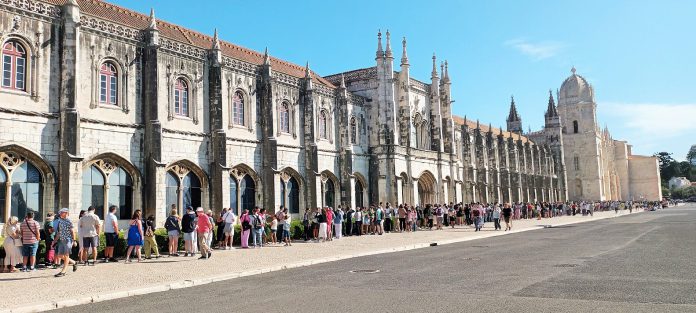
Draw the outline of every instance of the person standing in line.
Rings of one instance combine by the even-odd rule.
[[[119,229],[118,226],[118,220],[115,214],[117,206],[113,205],[109,207],[108,212],[105,218],[104,223],[105,242],[104,259],[104,263],[113,262],[117,262],[114,256],[114,251],[118,238]]]
[[[209,220],[210,226],[209,232],[207,237],[206,238],[206,242],[208,250],[208,252],[212,252],[213,242],[214,238],[215,238],[214,234],[215,222],[215,218],[213,217],[213,213],[210,209],[206,211],[205,217]]]
[[[69,213],[69,208],[64,208],[59,211],[59,218],[56,224],[56,239],[53,243],[56,253],[56,258],[61,260],[57,261],[58,262],[62,261],[63,266],[60,272],[54,275],[57,277],[61,277],[65,276],[69,265],[72,265],[73,272],[77,271],[77,262],[71,259],[70,255],[72,248],[75,244],[76,234],[74,230],[72,222],[68,219]]]
[[[251,222],[248,209],[244,209],[242,214],[240,218],[241,228],[242,226],[241,243],[241,248],[243,249],[247,249],[249,248],[248,244],[249,236],[251,232]]]
[[[141,210],[135,210],[129,223],[128,236],[127,240],[128,246],[126,257],[126,261],[127,263],[131,262],[130,257],[134,251],[138,262],[142,262],[141,253],[141,248],[143,245],[143,230]]]
[[[155,233],[154,235],[155,227],[155,219],[153,215],[149,215],[145,221],[144,240],[145,259],[151,259],[152,253],[154,250],[154,256],[157,260],[160,256],[158,249],[158,246],[155,240]]]
[[[304,237],[304,241],[307,242],[310,240],[311,236],[311,213],[309,208],[307,207],[304,212],[302,221]]]
[[[273,244],[274,245],[278,243],[277,236],[278,222],[276,217],[274,213],[270,218],[271,218],[270,225],[269,244]],[[282,227],[282,223],[280,226]],[[282,243],[282,238],[281,241]]]
[[[263,245],[262,240],[263,224],[259,215],[259,208],[255,207],[252,213],[249,218],[250,218],[250,222],[252,227],[251,231],[253,247],[256,248],[262,248]]]
[[[77,228],[77,232],[78,238],[77,242],[78,251],[77,255],[76,260],[79,264],[83,262],[82,257],[84,248],[83,241],[84,235],[78,224]],[[78,222],[87,212],[86,210],[80,210],[78,218]]]
[[[408,229],[406,223],[406,214],[407,216],[406,207],[403,205],[399,205],[398,210],[398,215],[399,223],[401,231],[402,232],[406,231]]]
[[[450,225],[452,229],[454,229],[457,222],[456,214],[456,210],[452,204],[451,203],[448,209],[448,211],[449,227]]]
[[[291,224],[291,216],[288,212],[288,208],[285,208],[284,211],[285,218],[283,224],[282,223],[283,233],[283,237],[285,244],[285,246],[291,246],[290,230]]]
[[[204,209],[201,207],[197,207],[196,212],[198,217],[197,222],[196,233],[197,231],[198,246],[202,256],[198,259],[207,259],[211,257],[211,253],[209,243],[209,238],[211,235],[212,227],[214,226],[209,217],[209,216],[204,213]]]
[[[326,208],[327,220],[327,239],[328,241],[332,241],[334,236],[333,225],[333,221],[334,223],[335,216],[333,208],[329,207]]]
[[[345,234],[347,236],[352,236],[353,228],[353,220],[355,211],[351,206],[346,213],[345,216],[345,222],[344,224],[346,225]]]
[[[5,254],[3,272],[12,273],[19,271],[14,267],[18,264],[22,263],[22,252],[21,250],[23,246],[21,236],[20,225],[16,216],[11,216],[4,225],[3,234],[4,239],[3,244]]]
[[[196,226],[195,220],[196,218],[194,214],[193,208],[189,206],[186,210],[186,214],[182,217],[181,228],[183,235],[185,246],[185,252],[184,257],[193,256],[195,255],[195,251],[193,243],[194,238],[194,234]]]
[[[224,215],[226,214],[228,210],[227,208],[223,208],[223,209],[217,217],[216,222],[216,240],[217,248],[223,250],[221,249],[225,249],[225,235],[224,231],[225,227]]]
[[[179,235],[181,231],[180,223],[180,219],[177,214],[177,209],[171,209],[170,216],[166,219],[164,227],[167,231],[168,235],[168,248],[170,257],[179,257],[178,250],[179,240]]]
[[[319,218],[321,214],[321,210],[319,207],[315,207],[317,208],[313,209],[312,228],[313,236],[313,240],[318,240],[319,228]]]
[[[318,240],[323,242],[327,240],[327,218],[326,209],[322,207],[320,215],[318,217],[319,228],[318,235]]]
[[[225,224],[224,229],[224,236],[225,236],[223,244],[223,249],[231,250],[234,236],[234,225],[236,222],[237,218],[232,209],[229,209],[222,217]]]
[[[275,215],[276,215],[276,219],[278,223],[282,225],[284,223],[285,215],[284,211],[285,212],[284,208],[286,208],[282,205],[281,205]],[[284,228],[280,227],[276,229],[276,237],[281,241],[283,241],[283,229]]]
[[[40,239],[40,231],[41,227],[39,223],[34,220],[34,212],[30,209],[28,209],[24,221],[21,223],[20,228],[22,247],[23,266],[21,271],[25,272],[32,271],[36,271],[35,265],[36,261],[36,255]]]
[[[333,225],[334,229],[334,234],[336,238],[336,239],[340,239],[342,236],[342,227],[344,215],[342,208],[341,209],[340,207],[335,210],[334,215]]]
[[[393,209],[389,206],[388,206],[384,213],[385,216],[384,221],[384,232],[388,233],[392,231],[393,226],[392,222],[392,218],[396,219],[397,218]]]
[[[512,223],[511,225],[512,208],[511,210],[509,203],[506,203],[502,211],[502,215],[504,220],[506,224],[506,228],[505,231],[511,230]]]
[[[46,215],[43,226],[42,231],[43,232],[41,236],[45,238],[44,241],[46,250],[45,259],[45,264],[47,267],[53,264],[55,256],[55,251],[51,248],[54,237],[54,227],[53,229],[54,213],[49,211]]]
[[[495,230],[500,230],[502,229],[500,221],[501,210],[499,205],[496,204],[495,208],[493,209],[492,216],[494,224]]]
[[[358,207],[355,213],[353,214],[353,218],[355,222],[355,232],[357,236],[361,236],[362,234],[362,208]]]
[[[92,253],[92,260],[91,265],[95,265],[97,257],[99,244],[99,236],[101,228],[99,217],[95,213],[95,209],[92,205],[87,209],[87,213],[78,221],[78,227],[83,235],[82,244],[82,254],[79,259],[84,262],[84,266],[89,264],[88,259],[90,252]]]

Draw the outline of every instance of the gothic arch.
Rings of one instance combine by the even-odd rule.
[[[132,183],[132,196],[131,211],[142,206],[143,201],[142,196],[142,191],[143,185],[141,173],[131,162],[117,154],[112,152],[105,152],[93,156],[83,162],[82,171],[88,170],[93,164],[102,173],[104,180],[104,199],[103,209],[105,213],[108,209],[108,200],[110,185],[108,181],[109,175],[120,167],[130,176]],[[155,208],[144,208],[143,215],[155,215]],[[126,216],[130,216],[130,213],[121,216],[122,220]],[[81,204],[85,208],[85,202]]]
[[[99,99],[100,93],[100,74],[101,66],[106,63],[111,63],[116,69],[117,85],[116,89],[117,89],[116,95],[117,99],[116,106],[120,108],[125,113],[129,112],[127,89],[128,83],[128,75],[127,66],[115,57],[110,56],[106,56],[98,59],[96,62],[92,64],[91,79],[91,95],[90,108],[93,109],[97,108],[101,105]],[[109,105],[103,104],[103,105],[107,106]]]
[[[355,187],[353,191],[355,194],[355,203],[353,203],[353,207],[361,206],[362,207],[366,206],[368,199],[368,188],[367,181],[364,176],[358,172],[354,172],[353,175],[355,178]],[[357,188],[359,183],[362,188],[362,192]]]
[[[209,200],[208,175],[197,165],[191,161],[186,159],[182,159],[169,163],[165,168],[165,173],[171,173],[178,179],[180,184],[189,173],[193,173],[198,178],[200,185],[200,206],[204,208],[209,208]],[[181,195],[179,195],[179,200],[177,200],[178,208],[181,214],[183,203],[181,199]]]
[[[419,175],[417,179],[418,185],[418,204],[422,205],[429,204],[435,204],[437,200],[437,182],[433,174],[427,170],[425,170]]]
[[[7,184],[4,186],[0,186],[0,188],[6,188],[5,196],[5,203],[0,204],[0,208],[4,208],[4,212],[0,212],[5,219],[9,216],[11,211],[12,179],[13,171],[27,161],[36,168],[41,175],[41,194],[39,199],[41,208],[39,210],[37,220],[42,220],[45,211],[49,210],[52,211],[55,207],[55,173],[52,167],[38,154],[29,149],[18,144],[9,144],[0,147],[0,169],[6,174]],[[3,219],[0,223],[5,223]]]
[[[280,177],[281,188],[286,187],[294,180],[298,184],[297,189],[297,193],[294,195],[281,193],[281,197],[285,198],[280,200],[288,200],[284,203],[288,203],[289,209],[289,213],[294,214],[299,214],[304,206],[305,202],[304,195],[304,181],[301,175],[294,169],[290,167],[285,167],[279,171]],[[293,212],[292,204],[289,202],[293,202],[295,200],[298,207],[296,211],[297,212]],[[298,198],[296,199],[292,198],[295,196]]]
[[[340,204],[340,184],[338,179],[332,172],[328,170],[323,170],[320,175],[321,183],[321,206],[323,207],[327,206],[335,208]]]
[[[263,185],[260,176],[249,166],[241,162],[230,170],[230,197],[236,197],[235,199],[231,199],[230,207],[234,206],[235,213],[239,215],[244,207],[243,199],[244,197],[241,187],[247,176],[250,178],[253,183],[254,192],[253,197],[254,206],[259,203],[263,203]],[[239,189],[235,190],[236,194],[232,195],[232,183]]]

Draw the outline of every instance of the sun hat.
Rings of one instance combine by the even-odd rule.
[[[58,214],[67,213],[69,213],[69,209],[67,208],[61,208],[63,209],[59,210]]]

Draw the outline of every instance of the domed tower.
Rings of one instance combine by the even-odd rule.
[[[602,186],[602,172],[600,148],[602,139],[598,126],[596,115],[596,106],[593,88],[584,77],[576,74],[576,70],[573,66],[570,75],[562,84],[558,94],[558,112],[562,128],[563,148],[567,174],[568,200],[602,200],[606,199]]]

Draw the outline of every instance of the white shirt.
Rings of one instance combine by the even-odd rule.
[[[107,213],[104,223],[104,232],[107,233],[116,233],[117,229],[116,231],[113,226],[114,222],[118,222],[117,218],[116,218],[115,214],[111,213]]]
[[[224,222],[230,224],[234,224],[236,220],[236,216],[235,215],[232,211],[228,211],[228,213],[227,211],[223,217],[224,221]]]

